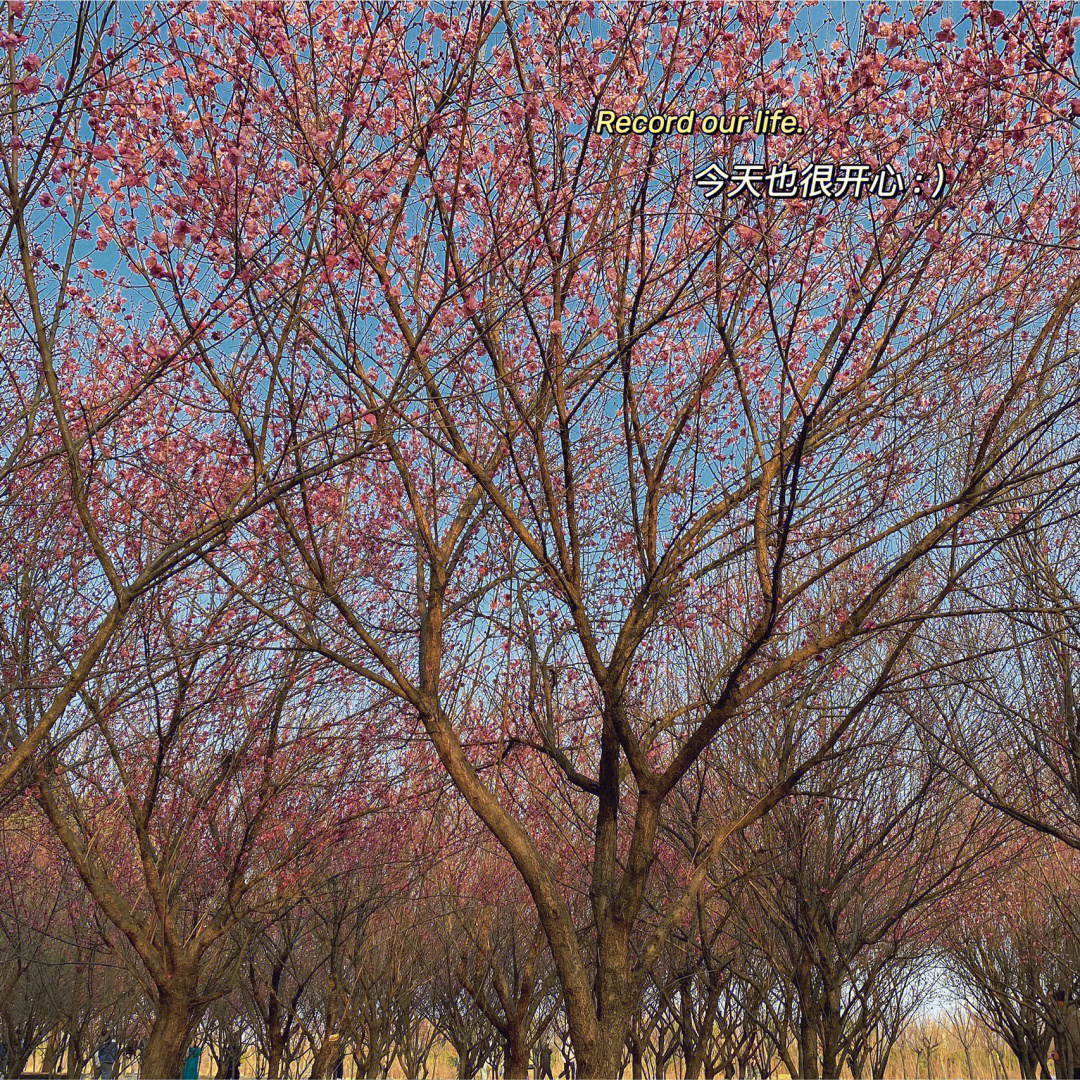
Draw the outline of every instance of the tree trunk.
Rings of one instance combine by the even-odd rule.
[[[43,1058],[42,1071],[51,1076],[58,1072],[57,1065],[63,1052],[64,1046],[59,1028],[54,1028],[49,1034],[47,1040]]]
[[[318,1080],[329,1076],[333,1065],[336,1065],[339,1048],[340,1038],[331,1034],[324,1038],[319,1046],[313,1054],[310,1076],[313,1080]]]
[[[820,1011],[814,998],[812,983],[812,975],[809,958],[804,954],[799,957],[796,974],[800,1011],[798,1046],[799,1057],[798,1068],[800,1080],[816,1080],[821,1075],[818,1070],[817,1019]]]
[[[1037,1080],[1037,1069],[1036,1064],[1033,1058],[1027,1051],[1026,1047],[1020,1048],[1019,1052],[1014,1046],[1014,1052],[1016,1052],[1022,1080]]]
[[[604,1037],[590,1054],[577,1056],[577,1067],[576,1076],[581,1080],[596,1080],[600,1078],[621,1077],[623,1042]]]
[[[79,1075],[82,1070],[82,1043],[80,1034],[73,1030],[68,1033],[66,1044],[67,1056],[65,1066],[66,1076],[70,1078]]]
[[[516,1036],[512,1036],[505,1040],[504,1052],[505,1072],[506,1080],[524,1080],[528,1077],[529,1067],[529,1049],[521,1038]]]
[[[685,1064],[684,1080],[699,1080],[703,1073],[707,1048],[713,1033],[713,1029],[719,995],[719,990],[714,977],[711,981],[704,1006],[697,1024],[684,1025],[684,1033],[683,1048]],[[689,995],[683,994],[684,1003]]]
[[[800,1020],[799,1043],[799,1077],[803,1080],[816,1080],[819,1076],[817,1034],[816,1028],[812,1020],[804,1014]]]
[[[27,1065],[33,1053],[33,1048],[28,1049],[24,1049],[21,1044],[16,1047],[16,1051],[11,1061],[14,1066],[8,1075],[15,1076],[21,1076],[26,1070]]]
[[[629,1039],[629,1046],[631,1058],[631,1062],[632,1076],[633,1080],[643,1080],[644,1075],[643,1064],[643,1054],[641,1044],[639,1039],[636,1035],[632,1033]]]
[[[272,1029],[270,1035],[268,1050],[267,1075],[269,1080],[279,1080],[281,1073],[281,1068],[283,1056],[283,1041],[280,1036],[280,1032]]]
[[[470,1057],[466,1052],[464,1055],[460,1049],[456,1048],[457,1050],[458,1062],[456,1075],[458,1080],[470,1080],[475,1074],[475,1070]]]
[[[831,980],[825,992],[822,1020],[823,1035],[821,1051],[821,1076],[833,1080],[839,1076],[839,1058],[841,1031],[841,1012],[839,988]]]
[[[267,1006],[268,1054],[267,1069],[268,1080],[276,1080],[280,1077],[284,1046],[279,993],[281,979],[284,968],[284,959],[279,955],[272,966]],[[252,974],[254,978],[254,968]]]
[[[191,994],[189,988],[179,987],[166,991],[159,989],[157,1007],[152,1027],[140,1060],[140,1077],[144,1080],[171,1080],[182,1075],[184,1060],[193,1021]]]

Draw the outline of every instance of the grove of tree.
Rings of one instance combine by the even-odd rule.
[[[1071,5],[683,3],[84,3],[7,0],[0,21],[0,864],[0,1075],[83,1073],[108,1041],[146,1078],[181,1076],[189,1046],[204,1046],[217,1076],[451,1075],[700,1076],[1075,1075],[1080,1065],[1080,735],[1073,667],[1080,644],[1080,78]],[[893,170],[900,187],[777,196],[733,187],[707,199],[695,178],[704,165]],[[680,115],[782,110],[798,122],[777,132],[608,134],[598,113]]]

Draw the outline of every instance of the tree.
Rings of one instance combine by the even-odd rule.
[[[1051,1041],[1061,1029],[1062,1017],[1054,1000],[1055,992],[1063,988],[1070,997],[1080,978],[1080,939],[1076,936],[1075,855],[1067,848],[1056,853],[1035,851],[1006,878],[997,880],[976,905],[969,897],[967,911],[950,933],[947,956],[966,1001],[988,1026],[1002,1038],[1018,1059],[1022,1077],[1050,1076]],[[1074,1064],[1066,1060],[1059,1063],[1057,1075],[1065,1075]]]
[[[153,1018],[140,1066],[149,1077],[178,1074],[191,1030],[209,1003],[234,987],[242,954],[239,931],[246,923],[268,921],[297,902],[304,879],[327,847],[342,842],[351,825],[373,809],[355,783],[355,765],[338,736],[330,712],[317,707],[321,696],[334,691],[315,682],[310,666],[296,650],[274,651],[228,589],[214,593],[213,579],[176,576],[167,595],[159,592],[153,618],[140,614],[135,635],[123,634],[110,671],[89,681],[80,694],[85,713],[76,737],[48,741],[47,765],[36,770],[34,794],[76,870],[116,934],[125,939],[139,960],[135,969],[153,1006]]]
[[[953,906],[1002,865],[1002,851],[1010,840],[1000,818],[965,793],[920,745],[916,730],[883,700],[881,712],[874,711],[838,745],[833,760],[816,771],[812,790],[798,792],[745,834],[746,900],[738,908],[744,936],[781,978],[792,981],[798,1012],[798,1076],[838,1076],[845,1061],[862,1065],[894,1002],[891,983],[899,976],[900,988],[955,918]],[[888,1056],[888,1045],[873,1054],[874,1075],[880,1075]]]
[[[239,279],[224,240],[237,221],[212,199],[203,174],[206,147],[182,137],[189,173],[172,146],[161,158],[129,123],[159,104],[154,84],[139,81],[139,64],[157,65],[153,24],[124,19],[113,4],[83,7],[74,18],[23,4],[6,8],[6,91],[0,135],[0,205],[6,222],[1,247],[8,255],[0,298],[0,429],[2,433],[0,689],[5,735],[0,790],[7,795],[28,779],[29,764],[101,663],[103,654],[151,591],[226,540],[237,525],[300,480],[291,470],[295,445],[313,438],[302,412],[281,402],[274,383],[259,405],[258,459],[247,459],[233,429],[244,420],[235,399],[245,379],[257,378],[273,356],[239,357],[233,337],[249,285]],[[162,220],[183,211],[194,192],[213,223],[212,236],[195,238],[201,226],[184,225],[184,265],[166,270],[154,254]],[[327,456],[339,462],[365,452],[368,440],[361,438]],[[346,428],[321,422],[321,436],[339,440]],[[185,106],[174,100],[165,114],[175,121]],[[230,357],[224,376],[214,365]]]
[[[1067,519],[1045,513],[1039,505],[1034,528],[1006,548],[1012,572],[1005,588],[984,595],[959,632],[972,660],[959,666],[950,680],[925,690],[926,724],[956,776],[983,800],[1028,827],[1080,850],[1080,720],[1076,711],[1075,663],[1080,641],[1077,622],[1076,573],[1080,569]]]
[[[505,1074],[509,1078],[527,1077],[531,1052],[550,1024],[556,1004],[551,998],[554,978],[543,930],[530,899],[501,854],[477,848],[471,856],[470,891],[451,906],[446,944],[457,958],[456,973],[458,984],[476,1003],[501,1041]]]
[[[70,880],[41,819],[32,806],[16,805],[6,815],[0,835],[0,855],[5,893],[0,920],[0,970],[4,971],[0,985],[0,1040],[9,1070],[18,1073],[24,1070],[31,1054],[58,1025],[63,1008],[55,995],[54,971],[67,959],[63,945],[70,931],[67,922]]]
[[[304,949],[305,933],[310,929],[310,912],[302,901],[285,910],[259,934],[249,931],[246,935],[250,943],[241,970],[240,981],[257,1047],[266,1064],[266,1075],[272,1080],[288,1075],[290,1066],[300,1055],[300,1007],[309,982],[315,976],[319,965],[310,948]]]

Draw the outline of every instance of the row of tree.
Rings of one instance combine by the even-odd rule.
[[[839,823],[831,801],[816,797],[802,812],[761,832],[725,881],[712,884],[689,920],[674,931],[651,975],[620,1058],[620,1072],[640,1076],[718,1077],[905,1075],[908,1053],[922,1054],[926,1070],[943,1036],[925,1017],[951,1003],[961,1068],[976,1076],[975,1055],[998,1054],[983,1067],[1025,1077],[1072,1075],[1077,1047],[1061,991],[1072,993],[1080,974],[1079,899],[1076,857],[1061,849],[1011,850],[945,878],[937,867],[919,873],[895,871],[896,856],[872,821]],[[352,1075],[481,1075],[574,1074],[575,1058],[555,973],[535,912],[505,859],[472,837],[465,873],[458,859],[381,853],[369,862],[355,860],[352,843],[328,856],[288,901],[269,893],[205,958],[183,1038],[208,1048],[213,1075],[238,1076],[240,1063],[270,1077],[337,1075],[347,1058]],[[157,1002],[137,952],[111,932],[39,816],[27,806],[9,818],[3,831],[4,879],[15,884],[0,911],[0,1040],[11,1075],[33,1063],[48,1074],[82,1076],[105,1041],[117,1042],[123,1063],[144,1053]],[[189,883],[177,887],[176,913],[189,918],[196,902]],[[902,829],[942,828],[918,810]]]

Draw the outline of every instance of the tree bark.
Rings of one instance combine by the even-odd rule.
[[[458,1056],[457,1073],[456,1071],[457,1080],[470,1080],[475,1075],[476,1069],[469,1054],[464,1052],[459,1048],[455,1047]]]
[[[821,1050],[821,1076],[827,1078],[835,1078],[839,1076],[839,1059],[841,1028],[841,1009],[839,988],[831,978],[825,990],[822,1019],[823,1036]]]
[[[51,1076],[57,1071],[57,1066],[64,1049],[59,1028],[54,1028],[48,1034],[43,1060],[42,1071]]]
[[[82,1070],[82,1046],[81,1035],[74,1030],[70,1030],[66,1042],[66,1050],[65,1075],[70,1078],[79,1075]]]
[[[520,1038],[505,1039],[504,1055],[506,1080],[527,1080],[529,1069],[529,1049]]]
[[[332,1066],[336,1065],[339,1052],[340,1052],[339,1038],[328,1037],[323,1040],[313,1056],[310,1077],[315,1080],[329,1076]]]
[[[140,1060],[140,1077],[144,1080],[172,1080],[182,1075],[185,1054],[193,1021],[192,1008],[192,995],[189,988],[181,986],[167,990],[159,989],[157,1009],[151,1030]]]
[[[628,1023],[616,1020],[605,1030],[587,1055],[577,1055],[578,1068],[576,1074],[582,1080],[594,1080],[594,1078],[617,1077],[622,1076],[623,1052],[629,1027]]]
[[[800,1080],[816,1080],[820,1075],[818,1067],[818,1054],[817,1023],[819,1011],[814,999],[809,958],[804,955],[799,958],[796,974],[800,1009],[798,1048],[799,1055],[798,1068]]]
[[[277,1030],[271,1029],[268,1048],[267,1075],[269,1080],[279,1080],[281,1073],[281,1068],[283,1056],[283,1043]]]

